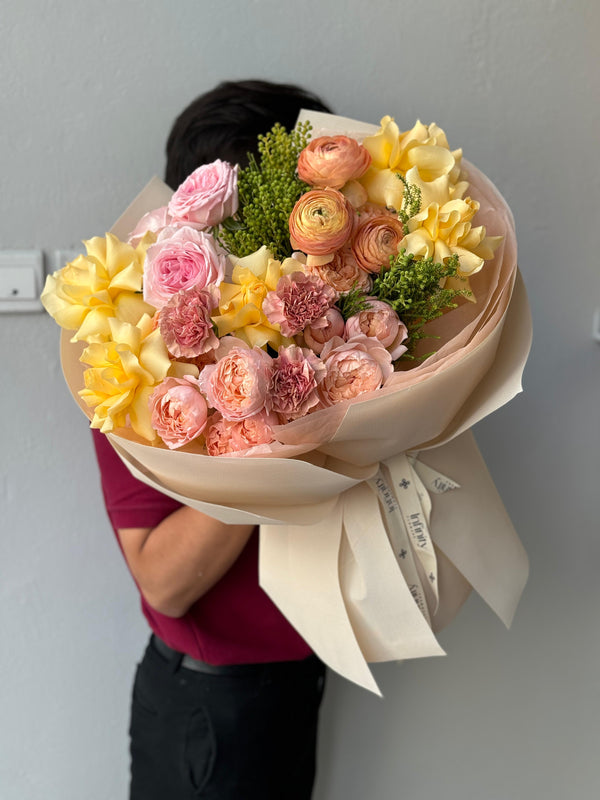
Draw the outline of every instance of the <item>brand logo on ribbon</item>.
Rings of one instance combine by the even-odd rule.
[[[389,538],[404,578],[417,605],[429,624],[439,605],[438,575],[437,560],[430,532],[431,502],[429,491],[440,494],[460,487],[458,483],[420,462],[413,456],[399,454],[381,464],[378,473],[368,482],[370,487],[377,495],[384,512],[384,517]]]

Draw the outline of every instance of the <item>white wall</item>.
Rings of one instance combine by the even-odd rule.
[[[600,346],[590,340],[592,313],[600,304],[600,274],[597,258],[600,112],[598,102],[600,6],[592,0],[461,0],[454,2],[407,0],[305,0],[300,5],[273,0],[197,0],[87,3],[22,0],[4,8],[0,25],[0,198],[0,247],[53,249],[105,231],[150,175],[163,170],[163,145],[172,119],[193,97],[225,78],[257,77],[298,82],[318,92],[341,114],[374,122],[389,112],[406,128],[418,117],[444,126],[452,143],[488,173],[508,199],[517,219],[521,266],[530,294],[536,336],[522,396],[476,428],[477,437],[508,509],[530,555],[533,574],[510,633],[474,598],[441,638],[447,658],[376,667],[386,700],[379,700],[332,675],[325,702],[317,800],[471,798],[482,800],[557,800],[598,795],[600,596],[595,573],[600,554],[598,517]],[[57,352],[58,330],[50,318],[36,314],[0,316],[0,352],[2,360],[0,480],[0,797],[4,800],[115,800],[125,797],[127,776],[127,702],[132,670],[147,635],[133,590],[104,515],[88,433],[61,379]]]

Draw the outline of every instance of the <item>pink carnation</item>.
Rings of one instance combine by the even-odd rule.
[[[165,306],[161,309],[159,316],[160,334],[170,354],[178,358],[192,358],[203,355],[218,347],[219,341],[214,332],[210,312],[218,306],[220,294],[216,286],[210,285],[204,289],[195,287],[188,290],[183,290],[172,296]]]
[[[320,401],[316,391],[319,383],[324,379],[326,370],[325,366],[318,357],[309,350],[293,346],[279,348],[278,356],[273,362],[273,370],[266,405],[267,409],[275,411],[286,421],[303,416]]]
[[[305,344],[315,353],[320,354],[326,342],[335,337],[340,337],[344,338],[345,325],[343,317],[337,308],[331,307],[326,311],[325,315],[318,320],[313,324],[309,325],[304,329],[303,334]]]
[[[145,301],[160,309],[179,291],[194,288],[205,289],[210,283],[217,285],[225,278],[226,259],[212,236],[188,227],[183,227],[176,230],[171,227],[163,230],[156,243],[148,248],[144,268],[143,296]]]
[[[332,306],[336,298],[336,294],[332,287],[325,284],[320,278],[308,276],[302,272],[297,271],[279,279],[276,290],[268,293],[262,305],[262,310],[271,324],[278,324],[283,335],[290,337],[299,333],[309,324],[313,323],[325,314],[328,308]]]
[[[207,402],[199,390],[196,379],[187,376],[182,379],[168,377],[158,385],[150,397],[149,402],[152,426],[166,445],[171,449],[179,448],[199,436],[205,428],[207,420]]]
[[[264,408],[272,369],[272,359],[260,348],[251,349],[234,345],[215,365],[207,365],[200,374],[198,380],[201,390],[206,394],[209,405],[219,411],[226,420],[241,420],[256,414]]]
[[[242,452],[259,445],[271,443],[274,439],[272,426],[278,424],[278,420],[276,416],[263,411],[245,419],[237,421],[226,420],[217,411],[210,417],[205,434],[206,447],[209,455],[213,456],[228,455]]]
[[[177,223],[183,223],[202,228],[210,228],[236,213],[238,206],[237,177],[238,167],[218,159],[211,163],[200,166],[184,181],[174,193],[167,209]]]
[[[408,336],[407,328],[399,318],[397,314],[388,304],[373,297],[367,297],[369,308],[354,315],[346,321],[345,333],[348,340],[358,335],[363,334],[368,337],[375,338],[386,348],[393,347],[391,354],[394,361],[408,349],[402,343]]]
[[[318,388],[323,405],[328,406],[354,398],[360,395],[380,388],[393,371],[390,353],[375,339],[360,335],[345,343],[340,339],[333,339],[324,346],[321,356],[327,367],[327,375]]]

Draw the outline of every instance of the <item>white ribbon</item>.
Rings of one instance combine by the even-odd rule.
[[[419,465],[416,457],[400,454],[385,461],[374,478],[368,481],[370,487],[378,496],[383,513],[390,542],[405,580],[414,599],[429,625],[439,606],[438,572],[436,556],[429,528],[432,504],[428,492],[429,487],[437,493],[459,488],[459,484],[426,465]]]
[[[375,476],[342,493],[337,508],[314,526],[261,526],[261,583],[282,611],[316,652],[330,667],[377,694],[378,690],[367,663],[445,655],[432,630],[432,617],[438,605],[438,564],[429,528],[431,509],[428,487],[457,488],[458,484],[437,471],[419,464],[414,457],[401,454],[383,462]],[[334,580],[331,571],[335,566],[338,577]]]

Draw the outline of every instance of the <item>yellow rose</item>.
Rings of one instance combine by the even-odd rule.
[[[462,154],[461,150],[450,151],[444,131],[434,123],[427,126],[418,121],[411,130],[401,133],[393,118],[387,116],[381,119],[381,127],[377,134],[366,138],[363,144],[372,157],[372,164],[360,181],[367,191],[370,201],[397,210],[401,209],[404,186],[397,176],[398,172],[412,184],[407,173],[415,169],[421,182],[428,183],[444,178],[445,184],[451,186],[458,183],[461,174],[460,165]]]
[[[280,277],[302,269],[302,265],[295,259],[286,259],[282,262],[275,260],[267,247],[263,246],[258,251],[240,259],[235,259],[231,283],[223,282],[219,285],[220,295],[219,314],[212,317],[218,328],[219,337],[232,334],[248,343],[251,347],[269,344],[276,350],[282,344],[289,345],[293,341],[282,336],[278,325],[271,324],[262,311],[262,303],[268,292],[275,290]]]
[[[434,202],[421,212],[408,221],[409,232],[400,243],[399,247],[417,256],[424,258],[432,257],[435,261],[441,263],[454,253],[460,258],[457,279],[447,279],[446,287],[469,289],[468,278],[482,268],[485,260],[492,259],[496,248],[502,240],[501,236],[487,236],[485,226],[472,227],[471,221],[479,208],[479,204],[470,198],[449,200],[442,205]]]
[[[85,242],[87,254],[79,256],[60,270],[47,277],[41,300],[45,308],[61,327],[76,331],[71,341],[102,342],[110,337],[109,319],[113,317],[135,325],[143,314],[154,314],[155,309],[142,299],[143,264],[147,247],[151,244],[154,238],[153,234],[147,234],[135,248],[109,233],[104,237],[95,237]]]
[[[85,403],[95,411],[91,426],[106,433],[120,427],[125,427],[128,419],[137,434],[150,441],[156,440],[156,435],[151,426],[148,400],[153,388],[169,374],[198,371],[192,365],[172,365],[166,347],[150,316],[144,315],[135,325],[112,318],[108,320],[111,341],[90,343],[81,356],[81,361],[91,367],[84,372],[85,389],[78,392]]]

